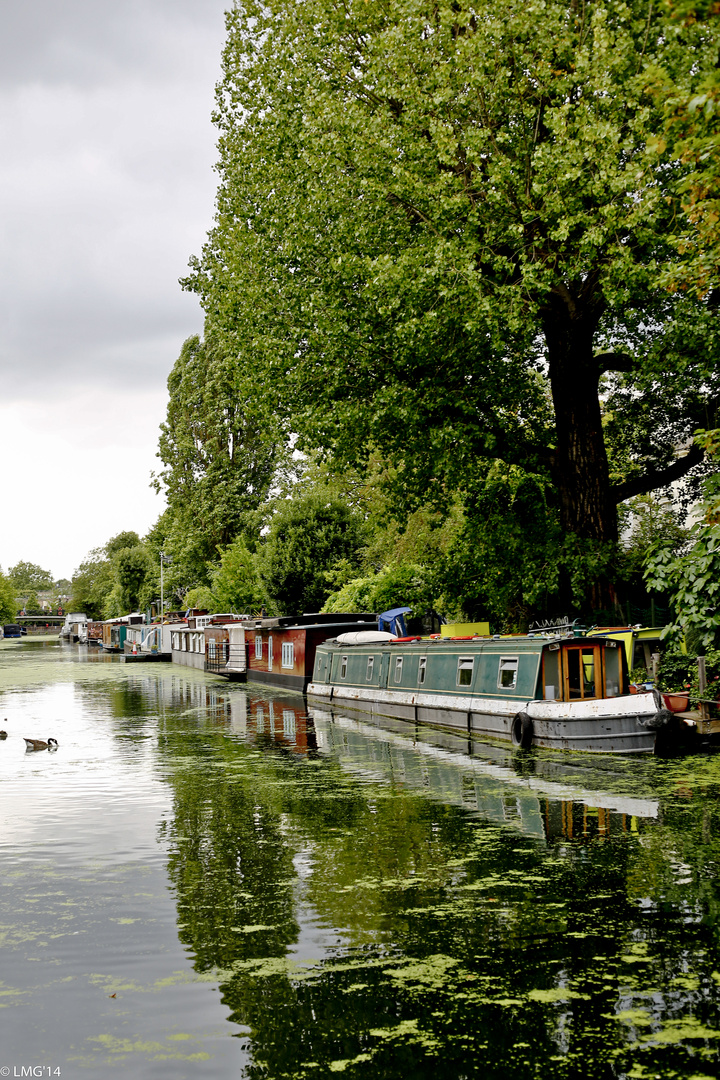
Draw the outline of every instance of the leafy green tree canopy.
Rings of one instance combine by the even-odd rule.
[[[84,611],[92,618],[109,618],[128,613],[154,598],[154,567],[151,554],[135,531],[124,531],[111,538],[104,547],[92,550],[73,575],[71,604],[75,610]]]
[[[720,132],[720,66],[697,65],[691,83],[674,81],[670,72],[658,70],[655,95],[663,104],[666,125],[657,138],[686,168],[680,191],[684,211],[697,237],[681,237],[680,242],[685,258],[683,265],[667,276],[673,288],[692,288],[702,295],[718,288],[718,272],[720,268],[720,160],[717,149]],[[720,22],[720,6],[716,0],[665,0],[673,20],[685,26],[698,26],[703,30],[716,34]]]
[[[703,457],[700,447],[678,460],[674,449],[716,409],[720,388],[716,361],[718,314],[709,299],[667,289],[699,235],[682,196],[684,180],[699,168],[656,138],[667,118],[657,86],[665,81],[681,93],[691,93],[700,72],[714,71],[719,51],[714,24],[673,18],[669,8],[642,0],[487,0],[439,5],[428,0],[306,0],[246,0],[231,12],[216,118],[221,132],[217,224],[186,285],[199,293],[206,312],[206,330],[235,360],[236,387],[267,421],[279,414],[306,443],[358,463],[376,446],[398,464],[397,486],[407,496],[446,498],[491,458],[550,479],[561,531],[592,541],[617,541],[616,503],[690,474]]]
[[[0,623],[4,624],[9,623],[14,621],[17,613],[17,605],[15,595],[15,590],[11,579],[3,573],[0,567]]]
[[[282,443],[270,418],[261,415],[247,402],[243,382],[234,359],[224,350],[195,336],[187,340],[168,380],[169,400],[166,422],[162,425],[158,455],[165,466],[155,478],[156,489],[165,491],[168,503],[168,526],[178,541],[167,546],[174,556],[179,555],[198,583],[204,583],[207,562],[214,560],[218,547],[226,547],[242,530],[252,533],[257,524],[255,517],[266,496],[277,465]]]
[[[673,554],[678,554],[687,547],[689,536],[688,528],[680,524],[678,510],[671,501],[661,502],[651,496],[643,496],[632,499],[628,505],[630,516],[629,531],[625,544],[625,552],[631,569],[640,573],[644,570],[645,560],[650,552],[661,547]]]
[[[213,592],[219,606],[219,610],[240,613],[254,613],[267,604],[268,598],[259,573],[259,558],[257,554],[250,551],[243,537],[238,537],[222,554],[219,566],[213,574]]]
[[[332,590],[332,572],[342,560],[356,563],[363,540],[363,525],[361,519],[349,509],[345,502],[321,489],[314,489],[281,503],[272,522],[262,553],[261,573],[268,596],[284,614],[293,615],[320,610]]]
[[[112,589],[114,583],[112,565],[105,548],[92,549],[74,572],[71,590],[71,609],[84,612],[92,619],[103,617],[106,600]]]
[[[150,568],[147,551],[141,543],[132,547],[125,548],[119,551],[115,557],[116,594],[123,613],[138,609],[146,577]]]
[[[117,555],[123,550],[136,547],[141,544],[141,540],[136,531],[124,531],[111,538],[103,548],[107,557],[112,558]]]
[[[29,562],[21,561],[8,570],[8,575],[18,593],[24,593],[52,588],[54,583],[53,575],[39,566]]]
[[[687,534],[685,544],[681,545],[672,536],[660,535],[647,553],[645,563],[645,578],[650,588],[670,594],[675,613],[675,620],[666,630],[672,641],[684,637],[703,651],[720,647],[720,479],[716,473],[705,482],[704,498],[696,508],[696,521]],[[714,458],[720,456],[720,430],[698,432],[696,438]]]
[[[422,614],[428,609],[435,607],[435,589],[437,584],[431,569],[423,565],[404,562],[386,565],[375,573],[352,579],[331,595],[322,610],[326,612],[346,612],[350,611],[381,612],[397,606],[411,606],[416,614]]]

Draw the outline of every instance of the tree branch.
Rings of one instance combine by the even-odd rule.
[[[625,500],[663,487],[685,476],[691,469],[702,461],[705,455],[705,451],[694,443],[688,453],[663,469],[655,470],[650,470],[642,476],[637,477],[611,488],[611,494],[617,504]]]

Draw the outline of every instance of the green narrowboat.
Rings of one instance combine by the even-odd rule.
[[[674,715],[658,691],[629,694],[626,657],[620,642],[611,639],[549,633],[465,639],[438,638],[397,638],[379,631],[345,633],[318,646],[308,696],[319,701],[335,701],[353,709],[511,741],[520,748],[533,746],[607,753],[671,753],[692,745],[698,734],[692,721]]]

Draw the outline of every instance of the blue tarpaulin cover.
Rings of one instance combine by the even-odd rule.
[[[398,607],[384,612],[378,616],[378,629],[382,631],[388,631],[392,633],[396,636],[403,637],[407,634],[405,623],[403,616],[413,610],[409,607]]]

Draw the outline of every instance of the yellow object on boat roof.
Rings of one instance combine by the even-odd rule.
[[[473,623],[458,623],[441,625],[440,630],[441,637],[445,638],[468,637],[475,635],[482,636],[490,636],[490,631],[489,622],[477,622]]]
[[[635,642],[640,642],[649,645],[650,641],[660,645],[663,627],[643,627],[639,626],[629,627],[597,627],[590,629],[587,633],[588,638],[598,636],[615,639],[622,642],[624,646],[629,670],[634,667],[634,658]],[[687,648],[684,638],[680,644],[680,651],[686,654]],[[646,663],[650,663],[646,655]]]

